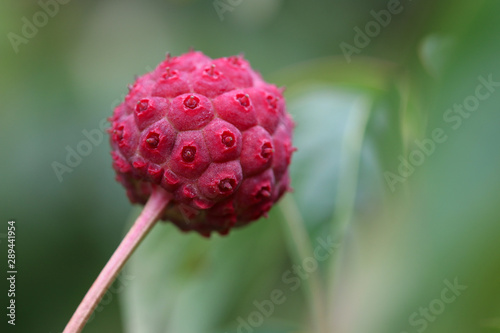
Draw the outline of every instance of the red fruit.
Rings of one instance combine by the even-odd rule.
[[[281,90],[275,86],[264,82],[259,74],[252,70],[249,63],[241,57],[222,58],[213,60],[199,52],[191,51],[179,57],[168,56],[154,71],[138,78],[130,90],[123,103],[116,108],[110,120],[112,125],[110,130],[113,164],[118,180],[126,187],[128,196],[133,203],[146,203],[154,186],[160,186],[171,194],[173,198],[162,215],[162,219],[171,221],[184,231],[194,230],[207,237],[213,230],[223,235],[227,234],[231,228],[244,225],[265,215],[273,205],[290,187],[288,168],[293,151],[292,138],[293,122],[287,112]]]

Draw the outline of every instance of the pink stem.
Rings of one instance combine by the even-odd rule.
[[[158,220],[160,215],[170,201],[170,197],[165,191],[160,188],[155,187],[143,210],[133,225],[97,278],[85,296],[65,328],[63,333],[77,333],[81,331],[103,296],[136,248]]]

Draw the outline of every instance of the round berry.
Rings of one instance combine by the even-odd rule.
[[[160,218],[172,222],[184,231],[195,231],[206,237],[215,231],[225,236],[232,228],[245,225],[267,214],[275,202],[290,188],[289,166],[294,149],[292,142],[293,121],[287,112],[281,89],[265,82],[242,56],[227,57],[213,60],[200,52],[191,51],[178,57],[168,55],[153,71],[140,77],[131,85],[123,103],[116,107],[110,120],[111,124],[109,131],[112,150],[113,167],[117,174],[117,180],[126,187],[128,197],[135,203],[146,203],[154,188],[158,185],[171,194],[172,199]]]

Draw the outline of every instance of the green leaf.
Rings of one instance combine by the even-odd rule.
[[[455,42],[453,38],[449,36],[446,36],[435,34],[425,37],[420,46],[419,54],[421,61],[428,73],[436,78],[438,78],[442,76],[446,66],[449,61]]]
[[[209,241],[196,234],[183,234],[171,225],[160,224],[156,227],[136,252],[127,266],[128,275],[135,277],[127,291],[123,302],[125,311],[124,319],[127,332],[208,332],[219,327],[237,324],[236,320],[238,316],[245,316],[254,310],[253,301],[269,292],[269,276],[278,275],[283,261],[283,240],[279,231],[279,224],[271,217],[240,230],[233,231],[229,237],[214,236]]]

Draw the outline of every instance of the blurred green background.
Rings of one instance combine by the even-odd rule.
[[[294,143],[299,149],[292,162],[293,193],[284,198],[267,219],[210,241],[193,234],[185,235],[166,223],[155,227],[107,295],[83,332],[256,332],[260,333],[309,332],[334,333],[500,332],[500,153],[500,1],[473,1],[319,1],[278,0],[62,1],[33,1],[3,1],[0,5],[0,131],[1,171],[0,175],[2,308],[8,306],[6,275],[7,244],[5,238],[9,218],[17,221],[17,255],[16,327],[9,326],[2,312],[2,332],[60,332],[140,209],[130,205],[121,186],[115,182],[106,135],[91,144],[91,151],[58,178],[52,163],[66,165],[67,151],[86,144],[85,131],[99,130],[102,121],[123,98],[128,84],[160,62],[168,50],[176,56],[193,47],[214,58],[242,53],[268,81],[286,86],[287,105],[297,124]],[[316,251],[320,243],[333,245]]]

